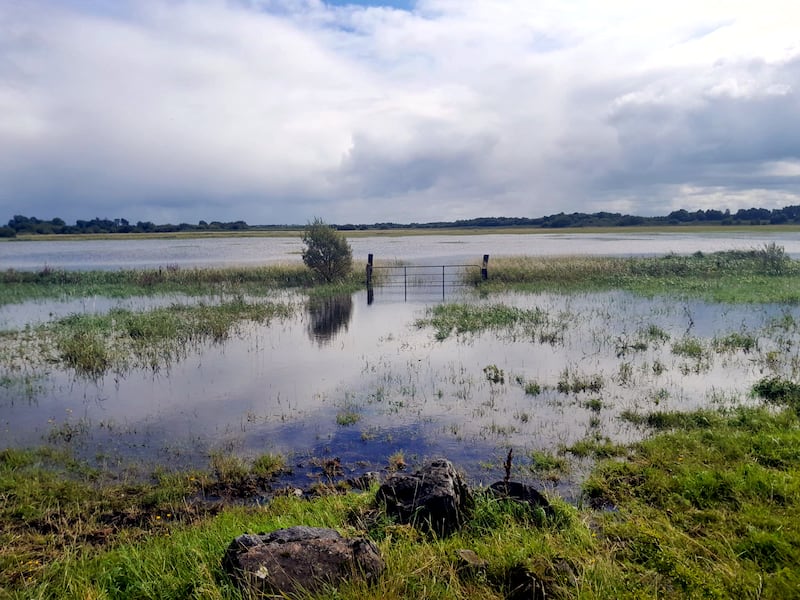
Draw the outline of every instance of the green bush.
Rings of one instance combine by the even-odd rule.
[[[327,283],[342,279],[348,275],[352,268],[352,249],[344,236],[332,227],[325,223],[320,218],[316,218],[305,227],[302,238],[305,247],[302,253],[302,259],[305,264],[322,277]]]

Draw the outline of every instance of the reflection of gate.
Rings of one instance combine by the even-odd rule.
[[[482,264],[406,265],[373,265],[373,254],[369,254],[366,269],[366,280],[368,295],[368,304],[373,302],[375,286],[381,289],[394,290],[397,294],[402,293],[404,301],[408,299],[409,293],[434,293],[444,300],[448,290],[474,284],[478,277],[470,277],[470,270],[475,271],[475,275],[479,275],[480,280],[486,280],[488,276],[488,263],[489,255],[484,255]]]

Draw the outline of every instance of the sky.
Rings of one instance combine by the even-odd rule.
[[[535,217],[563,212],[618,212],[645,216],[664,215],[673,210],[776,208],[800,203],[800,3],[795,0],[399,0],[0,0],[0,224],[15,215],[65,219],[122,218],[160,223],[245,220],[250,224],[304,224],[317,217],[332,223],[425,222],[490,216]]]

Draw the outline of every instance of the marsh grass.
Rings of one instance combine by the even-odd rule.
[[[83,376],[97,378],[111,370],[122,372],[131,368],[148,368],[154,370],[164,368],[181,358],[195,345],[207,342],[220,342],[227,338],[245,322],[264,323],[274,318],[286,318],[292,314],[294,307],[285,303],[263,302],[247,302],[240,297],[218,304],[174,305],[143,312],[115,309],[103,315],[75,314],[39,327],[32,332],[40,342],[39,347],[45,349],[39,357],[33,351],[27,358],[32,362],[59,363]],[[22,347],[25,337],[16,340]]]
[[[364,286],[362,273],[353,272],[345,280],[334,285],[322,285],[313,272],[302,264],[278,264],[249,267],[201,268],[181,268],[171,266],[155,269],[103,271],[69,271],[46,268],[33,272],[12,270],[0,271],[0,305],[42,298],[78,298],[95,295],[113,298],[118,298],[142,295],[161,295],[178,293],[194,296],[214,295],[233,293],[255,296],[267,295],[278,289],[301,289],[312,290],[317,295],[335,294],[358,289]]]
[[[724,336],[716,337],[712,340],[712,347],[716,352],[725,353],[740,351],[747,353],[758,349],[758,338],[751,334],[740,332],[733,332]]]
[[[530,460],[529,469],[537,478],[546,481],[558,481],[566,474],[570,472],[571,468],[569,460],[563,456],[559,456],[552,453],[538,450],[528,452],[528,456]]]
[[[597,374],[589,375],[581,373],[567,367],[561,372],[556,387],[557,391],[564,394],[571,393],[576,394],[588,392],[596,393],[603,389],[605,383],[601,374]]]
[[[546,312],[538,308],[524,309],[502,304],[481,305],[461,303],[437,304],[427,310],[426,316],[415,321],[417,328],[430,327],[434,329],[436,339],[443,340],[452,335],[474,334],[486,331],[508,331],[520,328],[529,335],[550,323],[551,319]]]
[[[752,391],[755,396],[762,398],[772,404],[788,406],[800,415],[800,384],[794,382],[777,376],[763,377],[753,385]]]
[[[699,361],[706,357],[707,351],[701,339],[691,336],[684,336],[684,337],[674,342],[672,346],[672,350],[673,354],[687,358],[693,359]]]
[[[486,291],[513,289],[523,291],[587,292],[620,289],[651,297],[658,295],[698,298],[718,302],[741,303],[776,302],[795,304],[800,302],[800,262],[788,258],[782,248],[773,244],[760,249],[717,252],[708,254],[698,253],[689,256],[670,254],[659,257],[606,257],[584,256],[549,257],[498,257],[492,259],[488,283],[482,285]],[[472,283],[481,284],[476,278]]]

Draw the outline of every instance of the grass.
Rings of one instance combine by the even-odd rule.
[[[437,304],[428,310],[425,317],[414,322],[418,328],[430,327],[434,329],[436,339],[443,340],[452,335],[474,334],[486,331],[508,330],[517,327],[521,327],[529,332],[548,324],[550,319],[546,312],[538,308],[530,309],[523,309],[502,304],[480,305],[461,303]]]
[[[653,418],[670,430],[627,448],[625,457],[599,463],[585,484],[583,506],[577,509],[552,495],[553,516],[495,499],[477,490],[475,508],[462,531],[448,538],[431,538],[410,526],[395,524],[375,509],[374,490],[361,494],[331,493],[311,501],[279,496],[265,506],[228,505],[220,510],[186,501],[215,482],[241,479],[267,463],[269,473],[284,460],[273,456],[248,464],[226,455],[212,456],[211,471],[190,474],[156,474],[152,483],[133,484],[110,479],[63,454],[46,451],[7,450],[0,453],[0,516],[0,587],[7,598],[242,598],[238,590],[220,569],[221,556],[230,540],[243,532],[260,532],[300,524],[335,528],[346,535],[368,536],[378,544],[388,568],[376,584],[349,583],[318,598],[505,598],[520,581],[535,579],[546,597],[567,598],[792,598],[800,585],[800,419],[793,410],[741,408],[729,412]],[[530,470],[540,477],[565,473],[565,459],[542,452],[530,453]],[[471,549],[486,566],[466,570],[459,559],[461,549]]]
[[[698,338],[690,336],[684,336],[684,337],[674,342],[672,346],[672,352],[676,355],[697,360],[701,360],[707,352],[701,340]]]
[[[529,471],[541,480],[557,481],[564,475],[570,472],[570,462],[564,457],[555,455],[549,452],[536,450],[528,453],[530,460]]]
[[[198,268],[182,268],[172,266],[156,269],[104,271],[69,271],[47,268],[36,271],[19,271],[11,269],[0,272],[0,305],[20,302],[32,299],[61,299],[80,298],[95,295],[114,298],[160,295],[178,293],[192,296],[213,295],[232,293],[250,296],[265,296],[277,289],[306,289],[317,295],[332,295],[361,288],[364,284],[362,274],[354,270],[344,281],[323,286],[313,272],[302,264],[278,264],[252,267]]]
[[[220,559],[227,544],[240,533],[265,531],[297,524],[331,526],[348,535],[368,535],[380,545],[388,571],[374,587],[351,583],[323,598],[508,598],[516,581],[535,578],[547,597],[576,598],[788,598],[800,588],[800,386],[782,377],[764,377],[753,386],[753,394],[766,400],[767,407],[719,411],[623,413],[622,419],[654,430],[651,438],[628,447],[613,442],[598,430],[556,453],[531,452],[525,470],[538,480],[556,481],[570,469],[569,457],[601,460],[586,482],[582,505],[574,508],[553,494],[554,518],[478,493],[476,508],[463,531],[447,539],[430,539],[412,527],[395,525],[375,510],[372,494],[342,494],[333,460],[325,497],[311,501],[279,497],[260,507],[245,503],[266,493],[275,476],[287,468],[284,456],[265,454],[251,461],[222,452],[211,455],[208,470],[186,473],[157,472],[146,482],[92,469],[66,454],[46,450],[0,450],[0,598],[242,598],[220,569]],[[230,306],[172,307],[143,314],[118,311],[99,317],[74,316],[44,327],[15,333],[21,351],[47,357],[91,377],[132,364],[161,365],[190,344],[223,339],[245,321],[279,317],[291,307],[235,299]],[[433,328],[437,337],[502,330],[535,339],[555,321],[544,312],[497,305],[455,305],[433,308],[417,326]],[[774,266],[757,253],[723,253],[704,279],[713,281],[740,267],[745,278],[747,265],[777,289],[795,277],[795,265],[773,252]],[[597,427],[612,405],[596,395],[614,379],[564,368],[557,388],[566,393],[593,393],[576,402],[591,413],[590,428]],[[645,278],[694,281],[703,294],[703,269],[711,269],[711,255],[641,260]],[[669,347],[679,357],[705,359],[709,352],[760,352],[757,337],[736,332],[710,342],[688,337],[672,339]],[[671,340],[658,326],[645,324],[624,349],[638,352],[637,343],[661,344]],[[462,569],[457,556],[468,548],[488,563],[475,571]],[[63,424],[51,433],[59,439],[83,435],[80,421]],[[483,372],[490,384],[505,382],[504,371],[492,363]],[[543,386],[518,376],[517,383],[530,395],[541,393]],[[389,457],[389,470],[405,469],[405,456],[399,452]],[[237,499],[223,504],[204,502],[203,498],[221,495]],[[764,289],[757,298],[773,298],[773,290]],[[1,386],[22,385],[9,377]]]
[[[765,377],[756,382],[752,390],[754,395],[764,399],[770,403],[780,405],[786,405],[790,407],[800,414],[800,384],[778,377]]]
[[[174,305],[141,313],[117,308],[104,315],[75,314],[15,336],[6,336],[7,344],[19,346],[30,363],[55,363],[71,369],[81,376],[98,377],[110,370],[122,372],[134,366],[156,370],[166,367],[185,354],[190,346],[210,341],[218,342],[227,338],[246,322],[264,323],[274,318],[284,318],[292,314],[292,307],[284,303],[262,302],[247,302],[240,297],[220,304]],[[5,352],[3,356],[16,356],[18,352]]]
[[[337,425],[344,427],[356,424],[361,419],[361,415],[357,412],[351,409],[344,409],[337,413],[336,417],[336,421]]]
[[[600,513],[599,522],[603,537],[615,546],[614,559],[625,566],[625,580],[636,582],[648,581],[653,595],[666,597],[773,598],[795,597],[800,585],[800,449],[800,423],[792,411],[773,412],[762,408],[742,408],[723,416],[703,414],[654,419],[677,430],[638,443],[627,461],[604,462],[587,481],[585,493],[592,504],[617,507],[613,513]]]
[[[489,282],[482,285],[486,291],[516,290],[532,292],[555,291],[564,293],[601,291],[619,289],[650,297],[660,295],[698,298],[714,302],[745,303],[777,302],[797,304],[800,300],[800,261],[789,259],[781,248],[772,244],[759,249],[717,252],[708,254],[698,253],[687,256],[671,254],[659,257],[608,257],[590,256],[558,257],[498,257],[492,259],[489,271]]]

